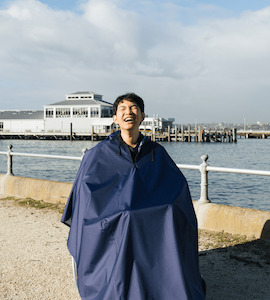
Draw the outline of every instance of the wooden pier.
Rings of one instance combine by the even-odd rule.
[[[162,131],[140,130],[145,136],[149,136],[153,141],[176,142],[196,142],[200,143],[207,142],[237,142],[237,133],[236,129],[227,129],[219,130],[203,129],[201,126],[197,127],[191,128],[191,126],[183,126],[183,124],[180,128],[176,126],[172,128],[168,127],[166,130]],[[43,132],[39,133],[31,132],[14,133],[8,132],[0,132],[0,139],[10,139],[33,140],[89,140],[96,141],[105,139],[112,131],[104,133],[100,132],[77,133],[71,132]]]
[[[162,132],[156,131],[155,133],[151,132],[149,133],[142,131],[145,135],[150,135],[152,140],[157,141],[163,141],[172,142],[170,141],[179,142],[200,142],[198,143],[207,142],[237,142],[237,133],[236,129],[225,129],[221,130],[213,129],[215,130],[208,129],[204,129],[200,126],[201,127],[196,127],[192,129],[188,125],[186,129],[182,125],[180,129],[176,127],[172,128],[168,127],[168,130]]]
[[[270,137],[270,131],[253,130],[239,130],[237,133],[237,134],[240,138],[243,137],[248,139],[253,138],[265,139],[269,137]]]

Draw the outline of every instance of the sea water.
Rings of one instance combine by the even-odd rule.
[[[265,170],[270,171],[270,157],[269,153],[270,145],[270,139],[238,139],[237,143],[200,143],[162,142],[162,144],[175,162],[181,164],[189,164],[198,165],[202,163],[201,156],[206,153],[209,157],[207,162],[210,166],[246,169]],[[253,208],[265,210],[270,210],[270,176],[264,176],[224,173],[208,172],[208,195],[210,200],[214,203]],[[79,167],[80,161],[13,156],[13,175],[66,182],[73,182]],[[89,149],[95,146],[99,142],[85,141],[54,141],[40,140],[36,141],[32,140],[0,140],[0,151],[7,151],[8,145],[12,144],[14,152],[27,153],[47,154],[79,157],[83,155],[82,149]],[[189,170],[183,169],[182,171],[188,181],[192,197],[196,201],[200,198],[200,172],[197,170]],[[0,173],[6,173],[7,165],[7,157],[4,155],[0,155]]]

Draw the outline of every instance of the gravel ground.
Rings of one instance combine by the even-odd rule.
[[[71,299],[80,299],[73,282],[71,258],[66,247],[66,241],[68,233],[68,228],[59,222],[60,216],[58,212],[49,209],[41,210],[30,207],[20,207],[16,205],[11,201],[0,201],[0,218],[1,222],[0,231],[0,299],[48,299],[52,300]]]
[[[76,300],[80,298],[73,282],[71,258],[66,247],[66,241],[68,234],[68,227],[60,223],[61,214],[56,210],[46,208],[39,209],[28,206],[19,206],[18,201],[1,199],[0,204],[0,218],[1,222],[0,233],[0,299],[33,299],[54,300],[69,299]],[[207,299],[223,300],[232,299],[269,299],[270,291],[270,241],[254,240],[248,241],[245,237],[229,235],[222,233],[218,234],[207,231],[199,231],[199,243],[201,272],[207,284]]]

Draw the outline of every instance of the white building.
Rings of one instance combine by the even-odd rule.
[[[99,133],[109,132],[113,125],[112,114],[112,104],[102,100],[102,95],[96,94],[92,92],[78,92],[66,95],[66,99],[63,101],[44,106],[44,121],[45,119],[44,128],[45,132],[59,132],[66,133],[72,131],[76,133],[91,133],[92,131],[96,133],[101,132]]]
[[[117,128],[112,119],[112,110],[113,104],[102,100],[102,95],[96,94],[92,92],[75,92],[77,93],[67,94],[65,100],[48,105],[44,105],[44,110],[32,111],[28,110],[22,111],[0,111],[0,131],[2,135],[10,133],[17,134],[30,133],[49,134],[54,133],[68,135],[71,133],[77,135],[86,135],[94,133],[109,133],[113,129]],[[146,117],[140,126],[140,130],[152,131],[163,130],[167,129],[168,125],[172,125],[174,119],[164,119],[158,116]]]
[[[44,130],[44,113],[42,110],[36,111],[27,110],[25,111],[20,111],[16,110],[18,111],[0,111],[0,132],[12,133],[39,132],[43,132]]]
[[[172,129],[172,123],[173,125],[174,120],[173,118],[167,119],[165,119],[159,116],[155,116],[151,117],[146,116],[139,128],[140,130],[153,131],[161,131],[159,130],[165,131],[168,127],[169,125]]]

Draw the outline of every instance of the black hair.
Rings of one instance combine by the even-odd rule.
[[[113,105],[113,115],[116,115],[117,110],[119,103],[120,103],[124,100],[128,100],[137,104],[141,111],[142,112],[144,112],[144,103],[143,99],[134,93],[126,93],[126,94],[119,96],[115,101]]]

